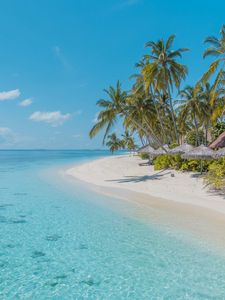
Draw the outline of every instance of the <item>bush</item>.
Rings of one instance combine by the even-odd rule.
[[[154,168],[155,170],[159,170],[168,168],[172,168],[176,170],[179,170],[181,167],[183,160],[180,155],[162,155],[155,158],[154,163]]]
[[[168,155],[163,155],[156,157],[154,160],[154,168],[155,170],[159,170],[169,168],[171,163],[170,158],[170,156]]]
[[[183,159],[182,160],[181,155],[162,155],[157,157],[154,161],[154,169],[157,170],[165,169],[170,168],[177,170],[183,171],[187,171],[200,172],[201,168],[201,161],[199,160],[189,160]],[[207,171],[210,164],[212,164],[212,161],[202,161],[202,167],[203,171]]]
[[[199,160],[184,160],[180,169],[182,171],[187,171],[200,172],[201,170],[201,161]],[[208,170],[208,168],[211,163],[211,161],[202,161],[202,171],[204,171],[204,172]]]
[[[184,159],[181,158],[181,155],[170,155],[170,167],[176,170],[180,170],[182,166]]]
[[[154,169],[157,170],[172,168],[173,169],[183,171],[187,171],[200,172],[201,168],[201,160],[190,160],[182,159],[180,155],[167,155],[161,155],[154,159]],[[221,189],[225,191],[225,157],[215,160],[202,161],[202,169],[204,172],[207,171],[207,173],[205,176],[205,181],[213,186],[217,189]]]
[[[216,189],[224,189],[225,191],[225,157],[224,157],[214,161],[209,165],[208,172],[205,177],[205,181],[209,184],[213,185]]]
[[[149,159],[149,154],[145,153],[140,153],[139,156],[141,159],[146,160],[144,159]]]

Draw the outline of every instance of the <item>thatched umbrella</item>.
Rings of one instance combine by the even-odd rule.
[[[182,158],[188,159],[192,159],[201,160],[201,175],[202,173],[202,160],[208,160],[213,158],[215,153],[213,150],[206,146],[202,144],[203,145],[201,145],[197,147],[192,150],[189,151],[182,155]]]
[[[225,147],[223,148],[222,148],[217,151],[215,151],[214,157],[216,158],[225,157]]]
[[[160,147],[156,150],[154,150],[150,152],[149,153],[150,156],[155,157],[162,155],[164,155],[168,153],[169,153],[169,148],[168,145],[163,145],[163,148]],[[164,151],[167,150],[168,152]]]
[[[170,154],[183,154],[187,152],[192,150],[194,147],[192,145],[185,143],[181,145],[174,148],[170,150],[169,151]]]
[[[154,151],[154,148],[149,145],[148,145],[146,146],[145,146],[141,148],[136,152],[141,153],[145,153],[149,154],[149,152]]]

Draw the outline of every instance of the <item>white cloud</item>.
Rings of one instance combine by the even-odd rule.
[[[15,141],[16,141],[14,132],[9,128],[7,127],[0,127],[0,144],[3,145],[10,145],[15,143]]]
[[[71,68],[71,66],[63,53],[60,47],[58,46],[54,46],[53,48],[53,52],[55,56],[66,70],[70,70]]]
[[[49,124],[54,127],[61,125],[72,116],[69,113],[65,114],[63,114],[59,111],[48,112],[44,112],[36,111],[38,112],[34,112],[29,118],[30,120],[38,122],[44,122]]]
[[[34,141],[34,139],[35,138],[31,137],[24,136],[24,133],[22,136],[18,133],[7,127],[0,127],[0,146],[2,149],[6,149],[16,147],[20,147],[26,145],[27,148],[27,142],[29,142],[29,143]]]
[[[12,131],[10,131],[12,130],[7,127],[0,127],[0,136],[6,136],[10,134],[11,134]]]
[[[6,91],[0,92],[0,101],[5,101],[14,99],[18,97],[18,95],[19,97],[21,93],[20,93],[19,89],[14,89],[16,90]]]
[[[32,104],[33,102],[34,101],[30,98],[26,99],[20,102],[19,105],[23,107],[26,107]]]

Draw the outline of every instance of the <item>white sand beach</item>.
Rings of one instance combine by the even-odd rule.
[[[217,194],[205,186],[203,179],[196,174],[190,172],[186,173],[179,172],[172,170],[154,171],[153,166],[147,165],[145,161],[136,156],[131,156],[126,155],[122,156],[112,156],[96,160],[79,165],[66,170],[66,174],[83,182],[88,183],[89,188],[93,188],[98,192],[126,200],[133,201],[144,208],[147,217],[150,213],[152,219],[152,211],[158,212],[158,216],[162,217],[167,224],[174,222],[180,226],[186,227],[195,233],[196,231],[200,234],[206,236],[215,242],[225,247],[225,239],[224,235],[225,221],[225,196]]]
[[[154,171],[153,166],[146,165],[146,161],[142,160],[137,156],[113,156],[100,159],[83,164],[67,170],[67,174],[88,183],[103,187],[124,189],[149,195],[155,197],[157,197],[182,203],[190,204],[212,209],[225,214],[225,195],[219,195],[211,191],[204,183],[203,179],[198,176],[198,174],[188,172],[184,173],[171,170]]]

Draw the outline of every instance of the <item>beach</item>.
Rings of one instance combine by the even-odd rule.
[[[148,165],[147,161],[142,160],[138,156],[122,155],[108,157],[102,158],[76,166],[66,170],[66,174],[73,178],[88,184],[88,188],[91,188],[100,193],[110,196],[133,202],[139,207],[139,214],[146,219],[150,216],[162,221],[166,224],[174,223],[180,227],[187,228],[193,233],[203,236],[225,247],[224,229],[225,227],[225,196],[214,191],[205,185],[203,178],[196,173],[188,172],[179,172],[172,170],[165,170],[155,171],[153,166]]]

